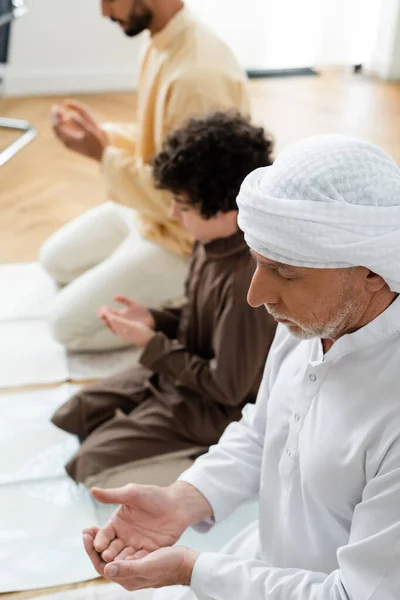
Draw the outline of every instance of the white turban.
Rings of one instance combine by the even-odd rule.
[[[244,180],[238,197],[239,215],[238,223],[250,248],[267,258],[294,266],[317,268],[344,268],[354,266],[364,266],[384,278],[392,291],[400,292],[400,170],[390,155],[371,143],[340,135],[322,135],[305,139],[290,146],[280,154],[272,166],[255,170]]]

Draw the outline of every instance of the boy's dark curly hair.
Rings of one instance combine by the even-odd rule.
[[[169,190],[173,193],[186,193],[190,203],[198,207],[203,218],[210,218],[220,211],[225,212],[237,209],[236,200],[242,181],[255,168],[272,165],[273,138],[260,127],[253,126],[248,119],[235,110],[227,112],[214,112],[202,117],[190,119],[166,137],[161,151],[153,160],[153,175],[157,188]]]

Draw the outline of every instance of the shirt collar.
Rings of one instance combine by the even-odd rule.
[[[239,230],[234,234],[225,238],[220,238],[212,241],[205,244],[201,244],[208,259],[212,260],[216,260],[233,255],[248,249],[247,245],[244,239],[243,231]]]
[[[358,351],[376,344],[396,335],[400,336],[400,297],[399,295],[386,310],[365,326],[353,333],[345,335],[335,342],[329,351],[324,355],[324,362],[330,362],[342,356]]]
[[[176,38],[181,35],[184,30],[193,23],[193,18],[190,11],[184,5],[174,16],[161,31],[158,32],[151,37],[151,45],[162,51],[168,49]]]

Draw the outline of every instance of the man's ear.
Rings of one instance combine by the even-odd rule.
[[[385,280],[379,275],[369,270],[367,270],[365,277],[366,289],[370,292],[377,292],[387,285]]]

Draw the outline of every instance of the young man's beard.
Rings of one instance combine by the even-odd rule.
[[[151,10],[145,6],[143,2],[138,2],[135,7],[130,14],[127,20],[127,26],[125,30],[125,34],[130,37],[133,37],[139,34],[148,29],[153,18],[153,14]],[[138,3],[143,9],[143,13],[138,15],[137,13]]]

